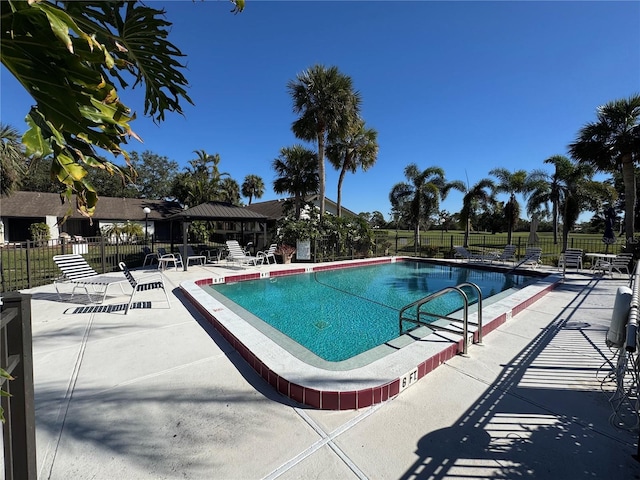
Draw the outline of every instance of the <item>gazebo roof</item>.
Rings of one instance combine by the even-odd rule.
[[[184,210],[170,217],[172,220],[211,220],[256,221],[266,221],[268,217],[256,212],[224,202],[210,201]]]

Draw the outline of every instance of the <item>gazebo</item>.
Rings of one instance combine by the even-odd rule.
[[[187,250],[189,224],[195,220],[211,221],[240,222],[241,227],[240,234],[244,238],[245,230],[245,224],[248,222],[257,222],[261,224],[265,240],[267,233],[267,223],[268,217],[256,212],[224,202],[210,201],[184,210],[171,216],[169,220],[182,222],[184,251]],[[188,266],[186,260],[183,264],[185,272]]]

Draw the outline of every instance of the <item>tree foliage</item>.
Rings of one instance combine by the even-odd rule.
[[[249,204],[250,206],[254,197],[258,199],[262,197],[264,193],[264,183],[261,177],[256,175],[251,174],[246,176],[243,182],[241,187],[241,191],[242,195],[249,198]]]
[[[272,166],[275,171],[277,176],[273,183],[274,192],[280,194],[286,193],[290,195],[294,198],[295,211],[295,218],[299,219],[301,214],[302,204],[305,196],[317,192],[319,187],[318,166],[317,155],[312,151],[298,144],[291,147],[283,147],[280,151],[280,155],[272,161]]]
[[[416,163],[412,163],[407,166],[404,171],[407,182],[398,182],[392,189],[389,195],[389,199],[393,209],[401,218],[405,222],[413,226],[414,232],[414,244],[417,252],[419,240],[419,232],[421,227],[428,227],[432,219],[438,214],[440,201],[446,197],[452,188],[462,191],[465,189],[464,184],[458,181],[448,182],[445,178],[445,174],[442,168],[433,166],[421,171]]]
[[[366,128],[364,120],[356,118],[346,127],[345,131],[336,138],[330,141],[327,147],[326,155],[330,162],[339,172],[339,176],[337,188],[337,215],[341,217],[341,202],[342,186],[347,172],[356,173],[358,169],[367,170],[375,164],[378,155],[377,130]]]
[[[134,170],[122,168],[99,156],[95,149],[102,149],[116,157],[122,155],[129,165],[129,156],[124,147],[130,137],[137,138],[130,124],[137,116],[121,101],[115,84],[124,89],[140,85],[144,87],[144,114],[161,123],[167,112],[182,113],[181,101],[192,102],[186,92],[187,81],[181,71],[184,67],[179,60],[185,55],[167,39],[171,23],[164,19],[164,12],[150,7],[136,0],[124,1],[57,2],[26,0],[4,0],[0,5],[2,28],[0,39],[0,58],[2,63],[34,99],[35,104],[27,115],[28,130],[23,137],[27,154],[51,158],[52,176],[64,185],[64,195],[69,200],[76,193],[76,207],[81,214],[90,216],[94,213],[98,194],[87,173],[87,167],[99,168],[124,178],[136,176]],[[245,2],[235,1],[233,12],[242,11]]]
[[[593,166],[596,170],[613,173],[618,171],[622,174],[624,185],[625,217],[625,233],[628,244],[633,240],[635,232],[636,186],[637,180],[634,169],[640,161],[640,95],[636,94],[626,99],[615,100],[597,108],[597,121],[588,123],[579,130],[576,140],[568,147],[572,157],[580,162]]]
[[[18,132],[14,127],[0,123],[0,195],[7,195],[20,188],[21,182],[27,167],[27,158]]]
[[[343,74],[335,66],[327,67],[320,65],[315,65],[297,75],[296,79],[288,82],[287,87],[293,101],[293,111],[301,116],[292,123],[292,130],[295,136],[302,140],[316,142],[318,147],[317,158],[321,217],[325,211],[325,193],[326,189],[325,174],[325,146],[328,140],[343,135],[349,125],[358,118],[360,106],[360,92],[354,91],[351,77]]]
[[[171,195],[182,204],[193,207],[206,202],[213,201],[226,201],[231,196],[239,198],[239,193],[235,194],[233,192],[223,189],[224,185],[223,180],[230,176],[228,173],[220,171],[219,166],[221,161],[221,157],[218,153],[211,155],[203,150],[196,150],[197,158],[189,161],[189,166],[186,167],[184,171],[176,175],[171,190]],[[225,188],[230,189],[229,184]],[[237,183],[234,183],[238,190]]]
[[[168,157],[159,155],[147,150],[139,154],[136,152],[131,152],[131,164],[137,173],[135,184],[135,189],[139,198],[152,199],[158,200],[170,197],[172,184],[178,172],[179,167],[177,162],[169,159]]]

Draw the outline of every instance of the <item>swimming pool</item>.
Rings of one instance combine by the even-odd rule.
[[[257,322],[255,316],[322,359],[332,363],[346,360],[399,337],[398,316],[402,307],[446,287],[451,287],[471,281],[481,289],[483,300],[514,287],[520,287],[532,282],[532,278],[524,275],[417,261],[405,261],[353,268],[330,270],[292,276],[207,286],[205,290],[224,303],[231,306],[227,299],[248,313],[255,326],[267,334],[272,333]],[[462,308],[462,299],[455,291],[435,300],[427,306],[429,311],[441,315],[448,315]],[[475,290],[470,289],[466,292],[471,303],[477,302]],[[282,336],[273,335],[277,342]]]
[[[219,285],[258,279],[279,280],[286,276],[369,265],[411,261],[400,256],[318,264],[273,265],[236,271],[221,268],[209,276],[196,280],[186,280],[180,283],[180,289],[187,299],[217,333],[209,332],[215,342],[226,341],[266,383],[282,395],[311,408],[339,410],[362,408],[391,399],[446,361],[462,352],[461,336],[445,332],[427,332],[425,327],[343,361],[329,362],[317,357],[311,361],[304,357],[305,352],[295,351],[303,347],[229,300],[221,301],[204,290],[209,285]],[[485,336],[543,297],[563,280],[559,272],[539,271],[537,281],[531,284],[511,289],[493,296],[490,303],[483,304],[483,331]],[[473,350],[469,350],[469,361],[473,361]],[[262,324],[267,332],[262,331],[256,324]],[[273,340],[278,334],[283,338],[277,341]]]

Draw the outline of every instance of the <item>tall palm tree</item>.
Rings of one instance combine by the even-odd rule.
[[[283,147],[280,151],[280,156],[273,160],[272,166],[278,176],[273,183],[274,192],[281,194],[286,193],[294,196],[295,214],[295,218],[299,220],[303,199],[306,195],[317,192],[319,184],[318,171],[318,165],[316,153],[298,144],[291,147]]]
[[[530,215],[539,211],[541,206],[544,206],[545,213],[548,214],[548,203],[552,205],[551,212],[554,244],[558,244],[558,230],[560,214],[560,205],[563,193],[563,180],[574,167],[570,159],[565,156],[559,155],[555,155],[545,159],[543,163],[555,165],[554,173],[550,174],[544,171],[538,171],[532,172],[532,176],[536,177],[537,180],[527,200],[527,210]]]
[[[12,126],[0,123],[0,195],[9,195],[19,187],[21,178],[24,174],[27,160],[20,136],[17,130]]]
[[[626,99],[615,100],[597,108],[597,122],[587,123],[578,133],[576,141],[569,146],[570,155],[579,162],[593,165],[597,171],[612,172],[621,170],[624,183],[625,215],[625,235],[628,243],[633,240],[635,231],[636,178],[634,174],[634,165],[640,163],[640,95],[636,94]]]
[[[329,143],[326,150],[326,155],[332,165],[340,172],[337,189],[337,216],[341,217],[341,197],[342,185],[347,172],[355,173],[359,168],[365,171],[375,164],[378,152],[377,131],[373,129],[365,128],[365,122],[358,117],[347,129],[344,134]]]
[[[494,168],[488,174],[495,176],[498,180],[495,191],[509,194],[509,199],[505,205],[505,215],[507,216],[508,226],[507,244],[511,244],[512,240],[512,235],[514,226],[520,215],[520,206],[516,198],[516,194],[521,194],[526,195],[534,188],[535,184],[529,177],[525,170],[519,170],[511,172],[505,168]]]
[[[228,177],[221,180],[219,187],[219,191],[217,196],[217,200],[233,204],[234,205],[240,205],[240,187],[237,181],[229,177]]]
[[[401,182],[393,186],[389,198],[393,209],[400,212],[406,221],[414,226],[414,251],[417,252],[419,238],[420,224],[426,225],[430,217],[438,212],[440,200],[445,199],[451,187],[464,192],[464,184],[458,181],[452,182],[446,182],[444,174],[444,170],[439,167],[430,167],[421,171],[416,163],[412,163],[405,168],[404,173],[408,182]]]
[[[359,113],[360,103],[360,96],[359,92],[354,91],[351,78],[341,73],[337,67],[326,67],[322,65],[316,65],[298,74],[296,79],[288,82],[287,87],[293,100],[293,112],[301,115],[292,125],[292,131],[297,138],[307,141],[316,141],[318,147],[317,158],[318,168],[320,207],[320,216],[323,217],[325,210],[325,193],[326,189],[325,174],[325,146],[329,137],[340,136]]]
[[[212,155],[203,150],[195,150],[197,158],[189,161],[188,171],[191,175],[190,184],[190,204],[193,206],[206,202],[216,200],[220,200],[222,182],[223,178],[229,177],[229,174],[225,172],[220,172],[219,165],[221,161],[221,156],[217,153]]]
[[[264,183],[261,177],[256,175],[251,174],[246,176],[244,180],[242,185],[241,190],[242,195],[249,198],[249,204],[250,206],[254,197],[258,199],[262,197],[264,193]]]
[[[465,223],[464,247],[468,247],[468,242],[471,225],[471,220],[475,213],[477,207],[482,204],[492,204],[495,200],[495,183],[490,179],[484,178],[477,182],[474,186],[467,190],[463,198],[463,206],[460,215],[461,222]]]

